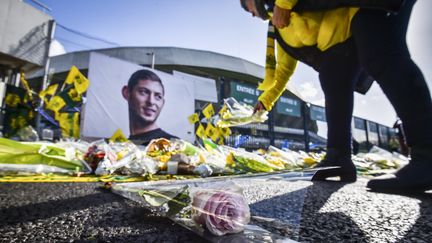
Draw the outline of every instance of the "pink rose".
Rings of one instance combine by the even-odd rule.
[[[220,236],[229,233],[237,233],[243,231],[244,227],[250,220],[250,214],[249,207],[245,199],[241,194],[233,192],[207,189],[203,189],[195,193],[192,200],[192,217],[195,222],[206,227],[213,234]]]

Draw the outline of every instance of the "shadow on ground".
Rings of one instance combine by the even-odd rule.
[[[335,212],[320,212],[320,210],[327,202],[331,195],[346,185],[346,184],[338,182],[323,182],[314,182],[309,188],[305,201],[302,214],[302,221],[299,234],[299,241],[304,242],[367,242],[367,239],[364,233],[354,221],[348,216],[343,213]]]

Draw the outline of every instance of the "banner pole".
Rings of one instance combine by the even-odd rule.
[[[44,67],[44,72],[41,90],[45,90],[47,88],[48,84],[48,79],[50,64],[50,56],[49,58],[50,48],[54,36],[56,24],[55,20],[49,20],[48,23],[48,36],[46,46],[47,44],[45,55],[46,59]],[[42,131],[41,130],[41,115],[38,113],[36,113],[36,130],[40,136]],[[39,103],[39,107],[43,107],[43,103],[44,101],[42,98]]]

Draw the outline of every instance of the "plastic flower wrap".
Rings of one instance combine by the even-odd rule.
[[[303,164],[303,160],[301,156],[297,153],[293,151],[287,150],[289,151],[285,151],[277,148],[273,146],[269,146],[268,150],[266,154],[264,154],[265,159],[272,163],[276,164],[281,165],[286,169],[297,169],[302,168]]]
[[[203,139],[204,146],[201,150],[199,154],[199,166],[205,166],[209,167],[212,173],[207,175],[203,173],[198,173],[203,177],[209,176],[213,174],[233,174],[233,170],[227,166],[226,154],[221,146],[214,143],[209,139]]]
[[[358,170],[364,174],[371,174],[369,175],[378,174],[384,174],[393,172],[393,170],[405,165],[409,162],[408,158],[400,154],[394,152],[392,153],[380,148],[376,146],[373,146],[368,153],[359,153],[352,157],[353,161],[356,166]]]
[[[10,172],[41,173],[66,173],[71,174],[81,172],[85,173],[91,171],[86,162],[72,156],[70,156],[67,150],[52,143],[46,142],[19,142],[4,138],[0,138],[0,171],[9,173]]]
[[[21,141],[38,141],[39,139],[38,133],[37,132],[33,127],[29,125],[30,126],[26,126],[19,129],[16,134]]]
[[[84,155],[83,159],[88,163],[91,168],[93,172],[97,169],[99,164],[104,158],[106,153],[104,148],[106,144],[104,140],[97,140],[89,145],[87,151]]]
[[[378,166],[383,169],[391,168],[395,169],[400,167],[400,163],[404,164],[408,163],[394,158],[397,156],[395,156],[389,152],[376,146],[373,146],[368,153],[364,155],[364,158],[374,163]]]
[[[140,151],[136,145],[130,142],[126,142],[122,143],[112,143],[108,144],[104,143],[99,145],[100,150],[103,155],[103,160],[99,163],[95,173],[99,175],[110,174],[115,173],[127,175],[134,175],[153,174],[157,172],[158,166],[157,162]],[[93,144],[90,149],[95,145]]]
[[[201,165],[206,165],[210,167],[212,171],[212,174],[232,174],[233,170],[225,166],[227,165],[226,157],[223,153],[214,151],[216,152],[203,151],[200,155],[200,158],[203,160]]]
[[[116,173],[124,175],[139,175],[150,174],[154,174],[158,172],[158,163],[151,158],[144,155],[143,155],[139,157],[135,157],[135,159],[127,160],[123,162],[124,161],[118,161],[120,166],[122,163],[126,163],[120,167],[113,172]]]
[[[147,147],[146,147],[145,151],[147,154],[148,155],[152,157],[157,157],[162,156],[171,151],[170,150],[171,143],[168,139],[162,138],[159,139],[155,139],[151,140]]]
[[[310,180],[315,172],[286,172],[274,174],[239,175],[234,177],[219,177],[164,181],[151,181],[127,183],[113,183],[111,189],[115,193],[139,203],[159,216],[168,217],[176,223],[194,232],[210,242],[289,242],[286,237],[271,232],[277,229],[287,228],[287,232],[295,233],[295,227],[299,227],[300,223],[301,211],[296,209],[303,201],[305,197],[302,191],[307,192],[307,190],[301,190],[283,195],[295,195],[302,198],[294,198],[296,203],[287,202],[280,205],[279,196],[273,197],[276,203],[275,207],[287,209],[290,215],[280,214],[280,210],[259,213],[259,202],[264,199],[269,200],[266,195],[258,196],[256,192],[275,187],[275,191],[279,191],[278,185],[284,188],[290,187],[290,181],[305,180]]]
[[[273,164],[267,161],[264,157],[257,154],[245,151],[246,150],[232,148],[227,146],[223,147],[227,154],[227,164],[232,167],[237,171],[241,173],[256,172],[271,172],[283,169],[285,168],[282,166]]]
[[[301,150],[299,150],[298,153],[302,158],[303,160],[303,167],[311,167],[317,165],[320,160],[321,160],[323,156],[312,153],[307,153]]]
[[[199,154],[202,150],[199,148],[184,140],[178,139],[171,139],[170,142],[170,150],[175,151],[175,152],[184,154],[188,156],[194,156]]]
[[[228,127],[248,124],[251,123],[260,123],[265,121],[269,118],[267,116],[268,112],[263,110],[258,112],[254,113],[254,109],[252,106],[242,103],[238,102],[236,99],[232,97],[224,100],[224,104],[222,108],[221,117],[219,121],[218,121],[216,125],[223,128]]]
[[[80,140],[66,139],[60,141],[54,144],[58,147],[65,149],[65,156],[69,159],[75,159],[77,158],[83,161],[84,161],[84,156],[87,151],[88,151],[89,143],[85,141]]]
[[[170,159],[171,159],[172,153],[171,144],[170,140],[163,138],[159,138],[161,139],[154,139],[150,141],[150,142],[145,149],[145,154],[150,157],[157,161],[158,161],[159,170],[167,170],[167,164]]]
[[[211,188],[190,188],[190,193],[192,208],[192,218],[194,222],[205,227],[207,229],[213,234],[219,236],[231,233],[238,233],[244,230],[245,225],[249,224],[250,218],[250,212],[248,204],[242,193],[242,189],[233,183],[220,186],[215,185]]]

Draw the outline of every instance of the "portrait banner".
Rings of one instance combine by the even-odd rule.
[[[145,130],[145,126],[150,125],[152,118],[158,128],[162,130],[164,134],[169,134],[191,142],[195,140],[194,126],[188,122],[188,118],[194,111],[194,92],[193,83],[187,82],[170,74],[148,68],[123,60],[96,53],[91,53],[89,63],[88,78],[90,82],[87,92],[86,102],[83,110],[81,136],[95,138],[108,138],[120,128],[128,139],[132,135]],[[142,81],[141,75],[138,81],[139,86],[127,86],[133,75],[137,76],[138,71],[156,75],[162,83],[148,82]],[[157,92],[153,92],[152,87],[158,88]],[[151,87],[145,87],[149,83]]]

